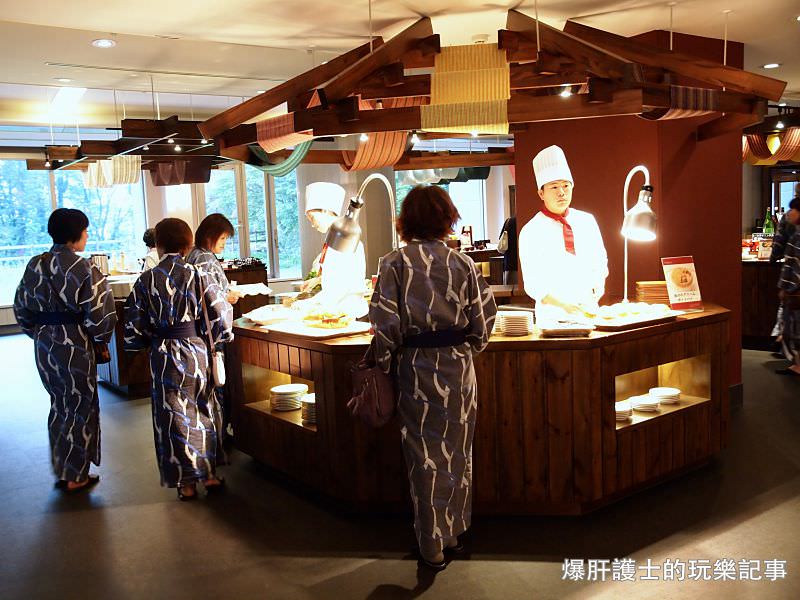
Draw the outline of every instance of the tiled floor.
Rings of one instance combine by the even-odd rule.
[[[0,599],[89,598],[122,600],[128,598],[452,598],[646,598],[799,598],[800,586],[800,382],[771,374],[778,363],[764,353],[744,351],[745,405],[733,414],[731,446],[709,467],[582,518],[475,518],[470,559],[456,561],[435,578],[418,570],[409,553],[413,540],[409,516],[343,515],[270,476],[246,455],[235,454],[227,473],[229,488],[224,496],[187,504],[177,502],[173,491],[160,488],[154,457],[149,400],[127,400],[102,390],[102,481],[90,494],[66,498],[52,488],[45,425],[49,405],[33,363],[31,341],[20,335],[0,337],[0,376],[4,389],[0,402]],[[564,557],[590,559],[634,558],[641,566],[648,558],[660,565],[666,559],[786,559],[787,578],[776,582],[702,581],[573,582],[561,580]]]

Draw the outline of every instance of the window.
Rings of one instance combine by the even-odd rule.
[[[112,266],[116,266],[117,260],[124,261],[124,268],[130,270],[139,270],[137,260],[145,256],[147,250],[141,238],[146,228],[146,219],[143,186],[143,182],[127,185],[115,185],[109,188],[86,189],[81,171],[64,171],[53,172],[56,207],[76,208],[86,213],[89,220],[89,241],[86,248],[86,253],[100,252],[112,255]]]
[[[49,249],[53,242],[47,232],[47,221],[51,211],[51,199],[49,173],[45,171],[28,171],[24,160],[0,160],[0,305],[12,305],[15,291],[30,258]]]
[[[275,216],[276,214],[279,278],[301,278],[301,250],[299,224],[299,214],[296,171],[292,172],[284,177],[273,178],[274,186]]]
[[[486,187],[485,180],[473,179],[463,182],[454,181],[440,186],[448,192],[461,217],[454,227],[454,232],[459,233],[464,225],[471,225],[473,229],[473,240],[481,240],[486,239]],[[415,186],[404,183],[406,179],[400,171],[395,171],[396,207],[398,215],[403,201],[408,192]]]
[[[270,265],[270,247],[268,234],[269,228],[269,223],[267,207],[267,200],[265,190],[265,175],[261,170],[245,164],[246,195],[247,207],[250,256],[260,259],[265,265]]]
[[[460,233],[462,226],[472,226],[473,240],[482,240],[487,239],[486,232],[485,203],[485,180],[474,179],[464,182],[453,182],[449,184],[449,193],[461,217],[455,227],[455,232]]]
[[[234,226],[234,235],[227,242],[222,258],[226,260],[240,258],[239,220],[238,216],[237,199],[236,170],[230,168],[223,169],[212,169],[210,180],[205,186],[205,214],[222,213]]]

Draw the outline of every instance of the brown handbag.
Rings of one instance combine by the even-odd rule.
[[[396,408],[396,398],[394,378],[384,373],[381,367],[377,365],[374,356],[374,348],[371,344],[364,357],[352,369],[353,395],[347,405],[353,416],[358,418],[367,425],[374,428],[378,428],[387,424],[395,414]]]

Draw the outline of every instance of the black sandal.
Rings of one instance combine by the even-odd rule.
[[[442,551],[446,553],[449,552],[456,555],[460,555],[465,551],[465,547],[462,541],[458,538],[456,538],[456,546],[445,546]]]
[[[87,490],[97,484],[100,479],[99,475],[91,474],[87,478],[86,483],[77,487],[70,488],[67,481],[63,480],[56,481],[55,487],[61,491],[68,494],[75,494]]]
[[[429,561],[420,555],[418,559],[418,565],[424,567],[433,571],[438,572],[443,571],[447,566],[447,561],[443,560],[440,562],[433,562]]]

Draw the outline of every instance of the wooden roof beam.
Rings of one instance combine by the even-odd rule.
[[[320,97],[325,105],[335,104],[351,94],[360,82],[376,70],[401,60],[405,54],[415,50],[419,52],[418,44],[433,35],[431,20],[425,16],[377,48],[371,53],[364,56],[354,62],[350,61],[348,65],[342,65],[337,76],[324,86],[320,88]]]
[[[566,21],[565,30],[574,36],[600,46],[645,66],[663,68],[679,75],[731,90],[762,97],[775,101],[779,100],[786,86],[786,82],[706,60],[702,60],[646,44],[571,21]]]
[[[565,32],[558,30],[540,21],[538,25],[541,45],[540,52],[544,51],[569,57],[577,64],[585,65],[589,71],[602,78],[622,80],[624,84],[643,82],[643,76],[640,67],[630,60],[601,47]],[[507,17],[507,29],[521,33],[529,37],[532,41],[536,39],[537,20],[515,10],[509,10]]]
[[[233,107],[199,124],[199,129],[203,136],[208,139],[217,137],[223,132],[237,126],[266,112],[286,102],[311,89],[319,86],[335,77],[354,62],[370,54],[370,44],[367,43],[314,68],[240,104]],[[372,39],[373,48],[380,48],[384,42],[380,36]]]
[[[761,121],[763,117],[756,114],[742,114],[730,113],[713,120],[700,125],[697,129],[697,137],[698,141],[704,141],[718,137],[727,134],[733,133],[738,131],[741,135],[743,129]]]
[[[198,128],[199,122],[193,121],[181,121],[176,114],[166,119],[159,120],[145,119],[122,119],[121,124],[121,138],[155,139],[170,135],[182,139],[195,139],[199,140],[204,137]]]
[[[550,96],[533,97],[513,94],[508,103],[508,117],[510,123],[532,122],[640,114],[643,109],[643,95],[642,90],[634,89],[624,89],[614,93],[612,101],[603,103],[589,103],[587,95],[575,95],[565,98],[558,95]]]

